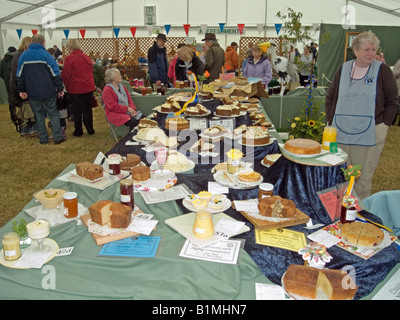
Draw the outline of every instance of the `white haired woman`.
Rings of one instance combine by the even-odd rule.
[[[106,85],[103,90],[102,97],[105,107],[107,119],[116,126],[127,125],[131,130],[136,127],[139,121],[142,116],[142,112],[137,112],[134,104],[126,87],[122,83],[122,77],[119,70],[116,68],[110,68],[105,71],[105,81]]]
[[[390,67],[379,61],[375,60],[376,52],[379,47],[379,40],[373,32],[366,31],[359,34],[353,41],[352,46],[356,59],[344,63],[336,73],[329,88],[326,99],[326,114],[328,123],[337,128],[337,143],[348,155],[347,165],[362,164],[362,175],[355,185],[355,190],[357,195],[361,200],[371,195],[372,179],[382,151],[388,129],[394,122],[399,104],[399,100],[396,82]]]

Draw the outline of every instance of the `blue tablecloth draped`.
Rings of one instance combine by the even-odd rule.
[[[261,164],[261,160],[268,154],[281,153],[276,141],[267,146],[251,148],[245,148],[243,160],[253,162],[253,169],[263,175],[264,181],[274,184],[274,194],[294,201],[298,209],[308,215],[314,224],[320,223],[326,225],[332,222],[316,192],[333,187],[345,181],[341,169],[346,165],[330,166],[315,166],[296,163],[282,156],[269,168]],[[331,262],[327,264],[327,268],[338,269],[349,266],[355,270],[356,281],[359,287],[355,297],[357,299],[362,298],[372,292],[376,285],[382,281],[396,264],[400,262],[400,253],[396,245],[393,244],[367,260],[362,259],[336,246],[327,249],[333,258]],[[255,240],[255,228],[243,215],[230,207],[225,213],[237,220],[245,222],[250,227],[250,231],[236,237],[245,239],[245,249],[260,269],[270,281],[280,285],[282,276],[290,264],[303,264],[303,258],[296,252],[257,244]],[[211,170],[216,163],[226,161],[225,155],[222,151],[218,159],[200,160],[200,156],[196,155],[193,159],[197,164],[193,172],[177,174],[179,183],[185,184],[195,193],[208,189],[208,182],[214,180]],[[141,156],[142,160],[146,159],[146,155],[141,146],[126,146],[125,142],[131,139],[133,134],[130,134],[114,146],[107,154],[114,153],[125,155],[129,153],[135,153]],[[229,189],[228,199],[235,200],[254,199],[258,197],[258,187],[245,190]],[[236,125],[251,124],[251,119],[247,115],[237,118]],[[301,225],[288,227],[307,235],[317,230],[308,231]],[[228,150],[232,140],[226,139],[220,142],[220,150]],[[369,212],[363,211],[363,215],[372,220],[381,223],[380,219]],[[165,121],[166,115],[158,113],[156,120],[160,123]],[[216,108],[220,100],[205,104],[211,109]],[[188,213],[189,211],[178,201],[182,211]]]

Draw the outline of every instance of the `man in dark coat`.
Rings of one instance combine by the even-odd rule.
[[[206,55],[206,60],[205,69],[211,74],[207,81],[211,82],[214,80],[219,78],[220,74],[225,63],[225,53],[223,49],[219,45],[216,38],[215,34],[209,33],[205,33],[205,38],[201,41],[205,41],[208,48]]]
[[[168,85],[168,62],[166,50],[165,46],[166,38],[164,34],[159,33],[156,38],[156,40],[153,45],[148,51],[148,64],[150,77],[151,87],[154,84],[160,85],[161,84]]]

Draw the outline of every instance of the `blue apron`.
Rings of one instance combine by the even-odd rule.
[[[333,121],[333,126],[337,128],[337,142],[346,145],[352,145],[371,146],[375,145],[375,106],[376,98],[377,78],[380,70],[381,62],[374,60],[371,64],[365,76],[361,79],[352,79],[351,76],[352,67],[356,60],[352,60],[343,64],[340,81],[338,99],[335,113]]]

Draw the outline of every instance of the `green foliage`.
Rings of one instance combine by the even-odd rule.
[[[26,228],[27,221],[26,223],[25,219],[22,218],[18,221],[15,220],[11,223],[13,223],[13,231],[19,235],[21,239],[22,238],[26,238],[28,236]]]

